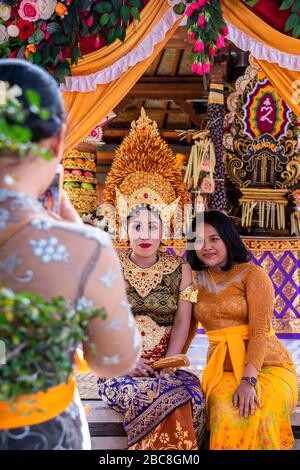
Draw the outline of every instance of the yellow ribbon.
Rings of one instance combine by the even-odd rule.
[[[211,345],[217,345],[212,354],[203,372],[202,387],[206,397],[206,401],[208,404],[208,398],[213,388],[221,381],[224,368],[224,362],[228,350],[230,357],[233,368],[233,372],[238,385],[239,384],[243,375],[246,357],[246,350],[244,340],[249,340],[250,338],[248,325],[244,324],[238,326],[209,331],[207,333],[208,338]],[[271,327],[270,336],[275,334]]]

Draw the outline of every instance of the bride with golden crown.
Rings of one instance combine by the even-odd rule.
[[[205,435],[205,403],[199,380],[195,375],[181,367],[190,365],[185,354],[196,331],[196,324],[192,316],[193,293],[191,268],[183,259],[175,255],[163,253],[160,249],[162,239],[174,234],[180,225],[182,208],[187,201],[187,194],[175,156],[159,134],[156,123],[150,120],[142,108],[140,118],[131,124],[131,130],[118,149],[110,172],[107,177],[104,196],[107,209],[106,214],[119,238],[127,238],[131,248],[120,251],[120,258],[127,287],[127,294],[142,340],[141,356],[134,371],[129,375],[111,379],[100,378],[98,382],[100,398],[109,406],[124,415],[124,427],[128,436],[129,450],[194,450],[203,446]],[[110,326],[113,330],[123,328],[118,322],[112,322]]]

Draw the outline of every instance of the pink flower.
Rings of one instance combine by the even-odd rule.
[[[59,61],[63,61],[64,59],[63,53],[61,50],[59,53]]]
[[[205,5],[206,4],[206,0],[198,0],[198,5],[201,7]]]
[[[203,26],[205,23],[205,17],[202,13],[200,16],[199,14],[198,20],[197,22],[199,26]]]
[[[49,39],[50,35],[50,34],[47,30],[45,33],[44,39],[47,40]]]
[[[195,32],[191,32],[188,36],[189,40],[194,41],[196,37],[196,33]]]
[[[197,73],[199,75],[203,75],[203,66],[201,64],[197,64],[196,74]]]
[[[229,30],[228,29],[226,25],[224,28],[223,26],[222,33],[224,37],[228,35]]]
[[[193,10],[194,11],[198,10],[199,8],[199,6],[197,2],[193,2],[191,5],[191,7]]]
[[[203,73],[207,73],[207,75],[210,71],[211,65],[210,63],[204,63],[203,66]]]
[[[93,25],[93,17],[89,17],[86,21],[87,26],[90,27]]]
[[[203,42],[204,41],[196,41],[194,45],[194,52],[203,52],[205,48],[205,46]]]
[[[31,21],[29,22],[34,22],[40,19],[40,14],[36,4],[34,1],[22,0],[20,4],[18,12],[20,17],[24,20]]]
[[[40,28],[44,33],[47,29],[47,24],[44,22],[43,22],[40,27]]]
[[[197,69],[198,65],[195,61],[192,65],[192,68],[191,68],[194,73],[197,73]]]
[[[216,46],[221,49],[222,48],[226,45],[225,44],[224,36],[221,35],[221,37],[220,35],[216,42]]]
[[[210,47],[209,50],[209,56],[212,57],[216,56],[216,48],[214,47]]]
[[[185,14],[189,17],[193,15],[194,11],[195,10],[191,7],[193,6],[189,6],[186,10]]]

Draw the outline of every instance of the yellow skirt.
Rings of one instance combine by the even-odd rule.
[[[290,421],[290,417],[297,403],[298,395],[298,387],[296,373],[294,366],[288,365],[284,367],[269,366],[264,367],[258,376],[258,393],[262,405],[261,409],[256,408],[255,414],[246,418],[240,417],[238,408],[234,408],[232,401],[237,385],[233,372],[224,372],[221,381],[211,392],[208,403],[210,432],[210,450],[291,450],[295,444]]]

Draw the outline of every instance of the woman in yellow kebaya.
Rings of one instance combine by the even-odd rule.
[[[195,219],[192,228],[195,236],[189,235],[194,245],[188,253],[188,261],[197,273],[198,300],[194,311],[195,315],[206,331],[209,340],[208,361],[203,375],[202,386],[206,399],[210,431],[210,449],[239,450],[288,450],[293,448],[294,440],[290,422],[290,417],[297,402],[297,381],[295,368],[289,353],[275,335],[272,326],[272,319],[274,303],[274,289],[270,279],[263,269],[251,262],[247,251],[234,226],[228,217],[219,211],[212,210],[204,213],[201,218]]]

